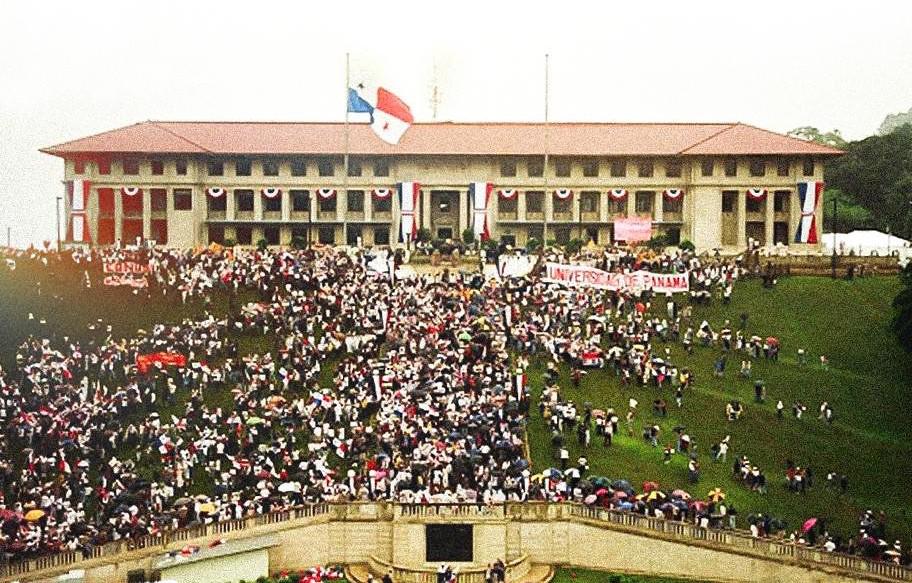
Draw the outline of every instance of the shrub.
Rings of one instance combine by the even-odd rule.
[[[462,233],[462,238],[463,242],[467,245],[472,245],[475,241],[476,237],[472,228],[466,228]]]
[[[536,251],[541,248],[541,242],[537,239],[532,237],[527,240],[525,247],[528,253],[532,253]]]
[[[266,240],[267,239],[262,238],[257,241],[256,245],[258,250],[263,251],[267,250],[268,244]]]
[[[583,245],[583,241],[578,238],[574,238],[569,241],[565,246],[565,250],[570,254],[574,254],[579,252]]]
[[[650,249],[658,251],[663,249],[668,246],[668,238],[665,234],[661,234],[653,237],[645,242],[645,246]]]
[[[432,234],[430,230],[425,228],[422,228],[417,231],[416,239],[420,242],[428,242],[432,240]]]
[[[307,248],[307,242],[305,237],[299,236],[294,236],[291,241],[291,245],[294,249],[301,250]]]
[[[233,247],[237,245],[236,239],[232,238],[228,238],[224,240],[224,244],[222,244],[226,247]]]
[[[693,242],[689,240],[685,239],[680,242],[678,246],[681,250],[686,251],[691,253],[695,252],[695,246]]]

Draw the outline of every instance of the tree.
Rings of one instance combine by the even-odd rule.
[[[875,228],[876,224],[869,210],[857,202],[852,196],[834,188],[828,188],[824,191],[823,204],[823,230],[830,232],[837,230],[841,232],[849,232],[853,230]],[[837,210],[836,225],[833,224],[833,198],[837,199]]]
[[[893,301],[893,306],[895,311],[892,326],[893,330],[897,336],[900,343],[906,350],[912,352],[912,262],[910,260],[900,274],[900,278],[904,285]]]
[[[912,107],[906,112],[902,112],[894,114],[888,114],[880,126],[877,131],[877,135],[884,136],[891,133],[903,125],[912,124]]]
[[[476,237],[473,229],[470,227],[463,230],[462,235],[463,242],[467,245],[472,245],[475,241]]]
[[[792,130],[788,132],[789,136],[801,139],[808,141],[812,141],[820,144],[839,149],[843,149],[847,144],[846,140],[841,136],[840,130],[836,129],[829,132],[823,133],[816,127],[808,126],[804,126]]]

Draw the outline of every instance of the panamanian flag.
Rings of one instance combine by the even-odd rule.
[[[368,113],[371,117],[371,127],[377,136],[384,141],[394,145],[398,144],[405,132],[414,121],[410,108],[397,96],[391,92],[381,87],[376,90],[375,97],[361,85],[358,90],[349,87],[348,98],[348,112],[355,113]]]
[[[817,244],[818,238],[816,220],[816,210],[823,192],[824,182],[811,181],[798,183],[798,192],[800,205],[801,215],[795,237],[795,242],[800,243]]]

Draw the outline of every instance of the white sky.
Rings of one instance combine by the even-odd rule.
[[[11,226],[14,246],[55,238],[54,197],[62,192],[62,162],[36,149],[144,120],[342,120],[344,113],[344,54],[351,52],[352,83],[363,80],[385,85],[410,105],[418,120],[431,120],[430,92],[435,61],[441,97],[438,120],[537,121],[543,120],[544,52],[551,53],[550,116],[553,121],[740,121],[783,132],[801,125],[840,130],[852,140],[872,134],[886,114],[912,108],[912,2],[731,1],[659,2],[538,1],[385,2],[323,1],[162,1],[153,2],[0,0],[0,244],[6,244],[6,226]]]

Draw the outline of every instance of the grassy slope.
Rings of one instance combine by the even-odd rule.
[[[685,583],[684,580],[659,577],[644,576],[617,574],[612,574],[605,572],[585,569],[569,568],[557,570],[551,583]],[[694,583],[694,580],[688,580],[687,583]]]
[[[579,389],[574,389],[565,374],[564,394],[578,403],[589,400],[597,408],[614,406],[622,418],[621,435],[610,450],[594,439],[587,454],[594,474],[630,479],[636,485],[647,479],[657,479],[666,488],[682,487],[702,497],[711,488],[721,486],[742,514],[757,510],[785,518],[792,528],[809,516],[828,517],[836,530],[851,532],[859,509],[884,508],[895,527],[909,533],[912,499],[905,476],[912,475],[912,468],[905,444],[911,434],[901,405],[910,392],[904,381],[912,370],[909,360],[886,330],[890,302],[898,289],[896,279],[874,278],[852,282],[797,277],[782,280],[776,290],[763,290],[757,281],[739,284],[732,305],[695,309],[694,320],[707,319],[717,330],[726,318],[736,323],[741,312],[749,313],[748,331],[763,336],[778,335],[783,347],[779,364],[757,361],[751,381],[738,377],[740,355],[731,356],[724,379],[712,376],[712,364],[720,352],[714,348],[697,348],[692,356],[685,355],[678,345],[670,344],[673,362],[691,368],[697,376],[696,388],[685,395],[683,409],[675,408],[671,389],[661,391],[670,406],[668,419],[655,419],[651,414],[651,402],[660,392],[652,388],[623,389],[611,373],[602,370],[585,377]],[[668,467],[661,462],[662,452],[641,441],[640,432],[645,423],[662,426],[661,443],[673,441],[672,427],[683,423],[700,448],[703,473],[698,485],[687,484],[686,459],[678,455]],[[732,454],[744,454],[766,472],[770,489],[765,496],[747,490],[730,478]],[[535,409],[530,427],[530,439],[535,469],[542,469],[552,464],[548,430]],[[815,487],[806,495],[789,493],[783,485],[785,459],[815,470]],[[846,473],[851,481],[848,496],[840,496],[822,487],[827,471]],[[629,396],[637,398],[641,404],[634,437],[627,438],[622,424]],[[708,447],[728,434],[733,437],[728,463],[710,463]],[[825,353],[831,361],[827,372],[817,364],[798,366],[795,357],[798,346],[807,349],[813,358]],[[748,408],[742,420],[731,424],[724,419],[725,402],[738,397]],[[824,398],[834,406],[838,419],[831,427],[816,418],[817,408]],[[769,397],[764,405],[753,404],[753,379],[765,379]],[[801,399],[809,408],[802,420],[793,419],[788,409],[795,399]],[[784,421],[776,420],[774,410],[776,399],[782,399],[788,410]],[[569,440],[572,460],[582,453],[573,435]],[[531,374],[536,396],[541,383],[540,374]]]

